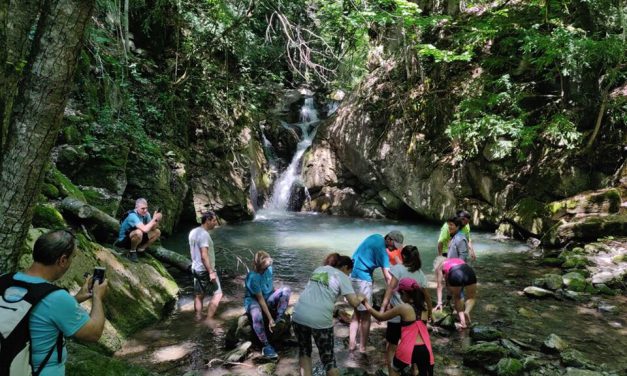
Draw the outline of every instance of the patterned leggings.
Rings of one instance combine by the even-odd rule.
[[[283,315],[288,305],[291,292],[290,287],[282,287],[282,288],[275,290],[272,294],[266,301],[269,310],[276,320],[280,319]],[[264,315],[262,309],[257,301],[253,301],[249,306],[247,314],[248,313],[251,319],[253,329],[260,341],[264,346],[268,344],[267,334],[265,330]]]

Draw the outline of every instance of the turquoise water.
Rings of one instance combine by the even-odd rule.
[[[254,251],[264,250],[270,253],[274,260],[274,268],[277,279],[298,285],[306,282],[311,271],[320,265],[325,255],[334,252],[350,256],[361,242],[368,236],[376,233],[384,235],[393,230],[400,230],[405,238],[404,244],[416,245],[420,250],[423,263],[423,269],[426,273],[433,272],[432,263],[437,253],[437,242],[440,225],[386,220],[375,220],[335,217],[325,215],[304,213],[270,214],[262,212],[255,221],[240,224],[220,226],[210,232],[216,248],[216,262],[219,268],[243,272],[245,268],[242,263],[249,267]],[[505,242],[496,240],[491,233],[472,231],[472,237],[475,249],[479,255],[494,252],[506,252],[527,250],[526,244],[509,241]],[[182,229],[178,233],[163,241],[165,247],[189,256],[187,241],[188,230]],[[379,271],[374,276],[380,279],[381,275]]]

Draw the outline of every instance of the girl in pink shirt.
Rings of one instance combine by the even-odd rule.
[[[434,262],[434,268],[437,287],[437,303],[435,310],[442,310],[442,291],[445,284],[450,294],[453,296],[455,309],[459,315],[460,329],[466,329],[470,324],[470,314],[476,302],[477,286],[477,281],[475,273],[473,269],[461,259],[457,258],[451,258],[437,257]],[[462,288],[464,291],[465,298],[462,300]]]
[[[389,310],[382,313],[374,309],[366,301],[364,304],[370,313],[379,321],[385,321],[397,316],[401,316],[401,337],[393,361],[390,376],[395,376],[410,370],[413,364],[417,366],[420,376],[433,376],[434,359],[429,334],[425,323],[420,320],[421,314],[426,308],[424,291],[415,280],[408,278],[403,278],[399,281],[398,288],[403,304],[398,305]],[[427,315],[431,317],[431,311]]]

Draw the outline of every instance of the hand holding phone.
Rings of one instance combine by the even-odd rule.
[[[89,291],[93,293],[93,287],[96,281],[100,284],[102,284],[105,278],[105,270],[107,270],[103,267],[95,267],[94,270],[92,281]]]

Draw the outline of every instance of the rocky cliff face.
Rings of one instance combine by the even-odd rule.
[[[625,196],[624,189],[606,190],[571,198],[584,192],[620,185],[617,171],[623,157],[615,154],[615,162],[609,162],[606,154],[599,152],[583,155],[580,151],[544,146],[524,157],[516,156],[515,149],[505,153],[493,143],[488,143],[475,158],[460,158],[459,148],[445,133],[445,127],[451,119],[456,104],[476,86],[472,84],[477,69],[470,64],[457,67],[457,71],[440,72],[441,77],[430,77],[434,87],[427,91],[426,84],[404,85],[398,81],[403,69],[392,59],[380,61],[362,83],[342,104],[336,115],[322,127],[304,165],[305,182],[312,195],[311,210],[343,215],[382,216],[395,217],[409,209],[422,218],[441,221],[453,214],[458,207],[471,211],[474,225],[494,228],[505,222],[510,226],[503,230],[510,235],[542,237],[551,231],[564,234],[547,236],[547,242],[558,244],[576,236],[577,229],[553,229],[557,224],[582,220],[582,215],[563,216],[550,209],[562,205],[558,202],[579,202],[580,213],[591,212],[585,217],[617,215]],[[616,146],[600,142],[598,151],[617,151]],[[609,225],[614,231],[625,232],[624,225]],[[625,219],[613,218],[613,222],[622,223]]]

